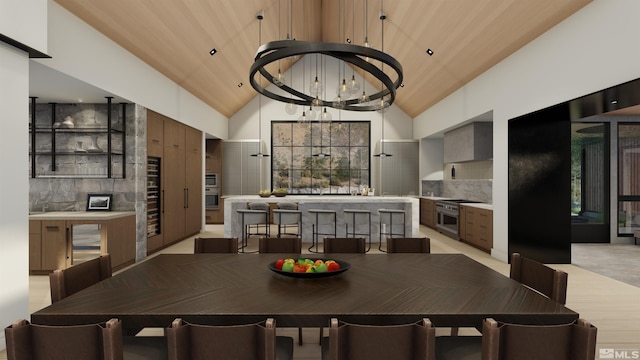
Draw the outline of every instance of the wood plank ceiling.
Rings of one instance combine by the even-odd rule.
[[[259,22],[255,15],[262,9],[265,15],[262,25],[262,43],[285,38],[288,34],[294,39],[330,42],[343,42],[348,38],[361,45],[366,33],[373,47],[379,49],[382,41],[380,11],[383,5],[387,18],[384,23],[384,50],[399,61],[404,69],[404,85],[398,92],[395,104],[413,118],[586,5],[592,0],[399,0],[383,2],[379,0],[227,0],[54,0],[59,4],[227,117],[231,116],[257,94],[248,83],[248,72],[259,44]],[[218,51],[213,57],[208,53],[213,47]],[[433,57],[426,54],[427,48],[434,51]],[[283,72],[288,64],[281,64]],[[367,7],[366,26],[364,13]]]

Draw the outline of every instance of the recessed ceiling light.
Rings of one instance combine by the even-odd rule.
[[[611,100],[611,104],[615,104],[614,105],[618,103],[618,101],[617,100],[613,100],[612,102]]]
[[[426,51],[426,53],[430,56],[432,56],[434,53],[432,49],[428,48]]]
[[[243,85],[243,84],[242,82],[238,83],[237,87],[238,86],[240,89]]]
[[[216,48],[212,48],[209,52],[209,54],[213,56],[213,55],[217,53],[217,49]]]

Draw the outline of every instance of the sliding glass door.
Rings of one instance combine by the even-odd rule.
[[[640,123],[620,123],[618,126],[618,236],[632,236],[635,231],[640,231]]]

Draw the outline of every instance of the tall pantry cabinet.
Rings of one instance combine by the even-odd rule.
[[[185,238],[200,232],[202,225],[203,207],[202,132],[147,109],[147,135],[148,157],[160,157],[161,178],[160,205],[160,217],[161,229],[160,234],[149,234],[147,245],[147,253],[151,253]]]

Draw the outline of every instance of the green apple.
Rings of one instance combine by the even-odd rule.
[[[293,272],[294,266],[295,265],[291,262],[285,262],[282,266],[282,271],[287,272]]]
[[[327,266],[323,263],[322,264],[316,265],[314,266],[315,270],[315,272],[321,273],[326,272],[328,272],[328,270]]]

